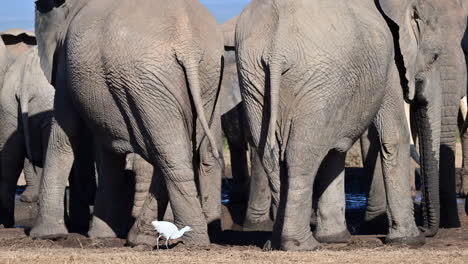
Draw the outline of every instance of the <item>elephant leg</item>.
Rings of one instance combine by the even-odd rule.
[[[91,132],[86,128],[84,128],[80,136],[80,144],[78,147],[78,151],[75,156],[72,172],[69,179],[69,221],[68,225],[71,232],[75,232],[83,234],[87,234],[89,229],[92,215],[92,205],[94,204],[96,191],[96,178],[97,176],[95,163],[94,146]]]
[[[276,232],[280,232],[280,249],[295,251],[304,251],[316,249],[320,244],[314,237],[310,227],[310,223],[312,212],[312,208],[313,186],[316,174],[322,161],[329,151],[324,145],[322,133],[317,133],[311,134],[307,128],[311,124],[304,124],[304,120],[297,120],[295,124],[291,124],[291,130],[289,134],[288,143],[285,153],[285,159],[284,170],[281,174],[286,173],[285,182],[281,184],[281,193],[280,204],[275,221],[274,232],[273,237],[277,236]],[[313,127],[321,127],[322,122],[319,120],[313,120]],[[303,141],[308,138],[307,142]]]
[[[134,202],[132,210],[132,216],[136,219],[140,214],[140,213],[150,189],[152,179],[154,171],[153,165],[149,163],[136,153],[127,154],[126,161],[126,170],[131,170],[135,178],[135,191]]]
[[[315,237],[319,242],[330,243],[345,243],[351,236],[347,228],[345,216],[346,201],[345,194],[345,187],[344,182],[345,178],[345,153],[341,153],[336,151],[330,151],[329,153],[322,163],[318,171],[314,189],[315,197],[319,197],[317,212],[317,227],[315,233]]]
[[[96,194],[94,212],[89,232],[88,233],[89,237],[94,238],[120,237],[122,238],[126,237],[131,224],[131,216],[132,198],[134,187],[130,181],[130,178],[126,178],[124,173],[125,165],[125,154],[120,154],[101,148],[98,169],[98,185]]]
[[[168,191],[170,203],[174,217],[174,222],[178,227],[189,226],[193,229],[191,232],[186,233],[182,239],[185,243],[199,245],[207,245],[210,243],[207,231],[207,222],[202,210],[197,187],[195,183],[195,176],[191,151],[192,147],[188,137],[184,132],[184,123],[174,121],[173,126],[180,132],[176,134],[172,133],[170,142],[162,142],[156,138],[153,139],[154,144],[158,150],[158,156],[154,158],[156,167],[161,169]]]
[[[77,146],[78,142],[78,138],[74,133],[78,132],[77,127],[66,127],[67,134],[62,125],[53,120],[52,123],[49,142],[46,155],[41,185],[40,189],[38,217],[30,233],[30,237],[41,238],[47,238],[60,237],[69,234],[65,226],[64,217],[64,195],[68,177],[72,168],[74,159],[74,152],[72,146]],[[78,122],[78,119],[74,119],[70,114],[68,121]],[[61,110],[56,109],[57,113]]]
[[[381,155],[382,169],[386,193],[388,221],[390,225],[386,240],[389,243],[421,244],[424,243],[424,237],[415,224],[413,202],[411,196],[411,192],[409,172],[410,158],[409,136],[402,97],[401,89],[393,83],[387,88],[383,103],[376,117],[374,122],[379,133],[381,145]],[[396,69],[392,74],[396,74]]]
[[[270,218],[270,211],[272,200],[271,188],[270,188],[267,175],[256,150],[252,148],[250,153],[251,161],[251,174],[249,198],[243,228],[244,231],[258,231],[262,230],[267,231],[271,231],[273,223]]]
[[[208,224],[208,229],[210,236],[210,238],[215,239],[221,232],[221,182],[224,175],[224,163],[222,145],[222,135],[221,122],[219,118],[216,118],[211,127],[213,134],[217,141],[216,143],[218,147],[219,159],[214,159],[209,142],[206,137],[201,144],[199,153],[200,157],[200,160],[198,172],[198,179],[201,202],[203,213]],[[216,112],[214,116],[218,116]]]
[[[19,177],[23,168],[25,155],[24,150],[24,141],[22,137],[18,132],[13,132],[3,147],[0,156],[0,226],[8,228],[14,226],[14,218],[15,198],[17,183]]]
[[[231,168],[232,173],[233,185],[232,190],[229,197],[231,203],[240,204],[244,204],[248,199],[248,191],[249,175],[248,171],[247,148],[244,146],[240,146],[228,138],[228,142],[230,154]]]
[[[168,195],[162,172],[155,168],[153,172],[148,175],[148,170],[140,171],[142,170],[135,170],[135,172],[141,172],[137,177],[149,179],[150,184],[149,193],[146,193],[143,205],[136,220],[128,234],[127,243],[131,246],[147,246],[153,249],[157,244],[157,234],[151,222],[155,220],[162,221],[168,204]],[[140,183],[137,179],[137,185]]]
[[[377,130],[375,126],[372,123],[367,130],[365,141],[366,139],[368,143],[368,147],[367,154],[363,160],[364,160],[365,173],[369,183],[369,188],[367,192],[367,202],[364,220],[365,219],[367,232],[386,232],[387,221],[386,220],[387,203],[386,194],[382,169],[380,146],[380,142]]]
[[[37,202],[39,193],[39,188],[40,180],[42,173],[42,168],[37,166],[34,166],[32,162],[27,159],[25,159],[23,172],[25,177],[26,185],[27,185],[25,190],[20,197],[20,201],[27,203],[30,203]]]
[[[244,128],[242,124],[242,113],[241,104],[240,104],[223,115],[221,119],[222,123],[222,129],[227,140],[229,146],[231,167],[233,183],[233,187],[229,197],[231,203],[240,204],[244,204],[248,199],[249,178],[248,155],[247,156],[248,151],[246,139],[244,132]]]

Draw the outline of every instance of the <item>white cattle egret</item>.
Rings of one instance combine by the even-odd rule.
[[[176,239],[182,237],[184,233],[193,230],[188,226],[186,226],[179,230],[178,230],[177,226],[170,222],[164,221],[153,221],[152,224],[157,232],[159,233],[159,235],[157,239],[157,248],[159,251],[159,240],[161,236],[165,237],[166,239],[166,248],[168,248],[168,241],[171,239]]]

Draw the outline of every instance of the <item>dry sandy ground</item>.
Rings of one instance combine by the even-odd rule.
[[[125,241],[121,239],[105,239],[93,240],[81,235],[73,234],[64,239],[54,241],[50,240],[33,240],[26,236],[23,228],[10,229],[0,229],[0,263],[22,264],[27,263],[41,264],[64,263],[180,263],[362,263],[455,263],[468,263],[468,217],[459,210],[463,226],[457,229],[442,229],[436,237],[427,239],[426,245],[416,248],[397,246],[389,246],[382,243],[383,235],[356,235],[346,244],[323,245],[320,250],[312,252],[281,252],[277,251],[269,252],[262,251],[261,246],[269,236],[269,232],[243,232],[227,230],[223,232],[224,242],[206,247],[189,247],[180,243],[167,250],[139,250],[125,247]]]
[[[103,250],[65,249],[53,250],[47,249],[25,250],[2,252],[0,263],[34,263],[38,264],[65,263],[131,263],[135,264],[144,263],[256,263],[368,263],[374,264],[379,263],[467,263],[468,257],[468,250],[464,249],[453,251],[403,249],[395,250],[390,248],[374,249],[365,249],[350,251],[335,251],[325,250],[314,252],[301,252],[297,253],[285,252],[264,252],[257,250],[238,250],[234,248],[223,248],[214,250],[194,250],[137,252],[130,250],[111,249]]]

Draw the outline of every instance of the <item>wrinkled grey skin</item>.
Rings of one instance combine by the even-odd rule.
[[[18,29],[10,29],[0,33],[2,40],[12,58],[15,59],[22,54],[32,47],[36,47],[36,39],[34,33],[26,30]],[[40,170],[35,170],[32,163],[27,159],[25,159],[24,169],[23,173],[25,178],[26,184],[27,185],[25,190],[22,194],[20,198],[21,202],[36,202],[38,197],[39,184],[40,180]]]
[[[412,125],[421,142],[420,147],[423,185],[422,190],[425,201],[423,210],[425,222],[426,235],[431,236],[436,234],[439,224],[439,212],[431,213],[439,210],[438,199],[431,197],[439,186],[432,186],[430,178],[435,176],[429,172],[440,167],[440,173],[437,179],[440,183],[440,227],[460,227],[456,201],[454,160],[455,146],[455,137],[457,126],[457,117],[460,99],[466,92],[466,67],[460,45],[466,26],[466,16],[460,1],[454,0],[442,2],[438,1],[421,0],[415,2],[416,8],[420,14],[423,25],[429,24],[441,33],[437,35],[432,35],[432,30],[423,31],[421,39],[420,49],[432,49],[437,51],[437,63],[429,63],[434,65],[434,69],[440,76],[440,85],[435,87],[438,93],[425,93],[411,103]],[[377,150],[378,140],[372,128],[367,135],[371,141],[363,152],[363,158],[367,173],[371,178],[371,182],[366,213],[366,220],[371,221],[378,218],[386,213],[385,189],[379,162],[380,158]],[[418,111],[424,103],[432,110],[427,117],[428,124],[418,116]],[[430,156],[439,161],[439,153],[430,147],[431,140],[434,147],[440,143],[440,163],[437,167]],[[415,74],[415,82],[421,81],[419,76]],[[420,61],[418,54],[418,63],[425,63]],[[441,118],[434,116],[441,114]],[[367,140],[362,137],[363,143]],[[441,107],[442,113],[437,109]],[[432,201],[437,201],[436,206]],[[422,144],[427,142],[429,146]]]
[[[424,239],[415,224],[409,183],[409,139],[402,98],[404,94],[409,101],[415,97],[414,83],[400,87],[400,72],[395,62],[394,43],[390,29],[373,1],[302,1],[280,0],[275,1],[253,0],[239,18],[236,29],[236,51],[241,88],[250,133],[268,173],[273,196],[273,202],[278,208],[271,242],[265,246],[285,250],[313,250],[319,245],[309,227],[312,210],[312,194],[314,179],[322,185],[318,192],[318,215],[316,236],[322,241],[331,241],[349,237],[344,218],[345,199],[344,192],[344,167],[345,153],[373,120],[379,132],[382,145],[384,177],[389,207],[391,224],[386,240],[391,243],[422,243]],[[399,46],[403,52],[410,48],[408,43],[401,42]],[[431,87],[419,85],[419,93]]]
[[[156,168],[156,173],[165,181],[176,226],[190,225],[193,230],[183,237],[185,243],[208,244],[207,223],[220,219],[220,177],[211,177],[210,170],[220,165],[215,140],[209,128],[209,120],[215,120],[215,106],[222,70],[223,38],[212,15],[197,1],[172,0],[168,1],[139,1],[138,5],[130,1],[99,1],[69,0],[58,4],[50,0],[38,0],[36,15],[36,31],[42,68],[56,89],[53,119],[41,188],[39,216],[31,232],[32,237],[55,237],[68,233],[63,223],[63,207],[60,201],[74,156],[74,148],[79,145],[81,121],[91,129],[99,154],[99,182],[89,237],[125,236],[129,226],[126,215],[116,215],[122,205],[131,210],[126,193],[126,180],[122,175],[126,153],[137,153]],[[134,225],[147,226],[159,216],[143,208]],[[151,194],[146,198],[144,207],[156,208],[159,204],[157,191],[151,188]],[[218,195],[205,196],[205,193],[214,193],[210,189],[218,189]],[[157,186],[157,181],[154,177],[151,184]],[[194,180],[198,176],[199,187]],[[198,188],[201,194],[199,201]]]
[[[223,87],[220,94],[221,118],[223,130],[228,142],[231,156],[231,163],[233,182],[233,186],[230,199],[234,203],[246,203],[247,208],[243,225],[243,230],[249,231],[256,230],[271,230],[270,212],[271,202],[271,193],[268,183],[267,177],[257,153],[249,143],[248,135],[245,130],[245,118],[243,105],[239,87],[237,67],[236,65],[234,40],[235,34],[235,27],[238,17],[234,17],[221,25],[224,36],[224,52],[225,64],[223,76]]]
[[[44,76],[40,65],[37,47],[30,49],[18,57],[10,67],[4,78],[3,86],[0,91],[0,136],[0,160],[1,164],[0,183],[0,223],[7,227],[14,226],[14,204],[16,184],[23,168],[25,158],[32,162],[33,168],[25,168],[25,174],[40,176],[42,168],[45,149],[48,143],[50,123],[52,117],[53,101],[55,91]],[[38,179],[34,179],[35,184],[27,186],[32,195],[31,199],[37,200],[38,185]]]

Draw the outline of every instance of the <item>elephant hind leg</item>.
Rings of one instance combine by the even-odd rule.
[[[288,143],[285,159],[285,173],[287,173],[287,182],[281,185],[281,190],[280,205],[278,211],[274,229],[274,238],[276,236],[275,232],[280,232],[281,241],[280,248],[284,250],[299,251],[315,250],[320,244],[314,237],[310,227],[310,221],[312,213],[312,204],[313,186],[316,174],[322,161],[329,151],[323,143],[319,144],[321,137],[315,133],[314,137],[316,140],[311,139],[310,131],[301,126],[300,128],[291,130],[291,134]],[[309,139],[305,144],[304,142],[305,137]]]
[[[318,241],[328,243],[345,243],[351,236],[347,228],[345,216],[345,211],[346,205],[344,184],[345,153],[341,153],[333,150],[332,149],[322,163],[317,175],[317,180],[314,187],[315,196],[319,197],[317,215],[317,227],[315,232],[315,236]]]
[[[270,231],[272,228],[272,222],[270,218],[270,210],[272,202],[272,198],[271,189],[268,183],[268,177],[264,169],[256,150],[251,151],[251,171],[250,190],[247,208],[243,228],[244,231]]]
[[[149,192],[146,196],[142,207],[137,218],[128,235],[127,244],[131,246],[141,246],[153,248],[157,245],[157,235],[151,222],[155,220],[162,221],[168,204],[168,198],[167,189],[163,177],[162,172],[156,168],[150,175],[145,174],[136,176],[143,178],[149,178],[150,182]]]
[[[210,243],[208,235],[207,224],[199,197],[199,191],[195,179],[193,152],[190,138],[182,118],[178,117],[171,120],[171,130],[163,126],[153,126],[151,132],[147,134],[151,137],[148,145],[154,147],[155,151],[151,151],[148,159],[161,173],[166,185],[170,203],[174,218],[174,223],[180,228],[186,226],[190,226],[193,231],[185,233],[182,239],[187,244],[206,245]]]

